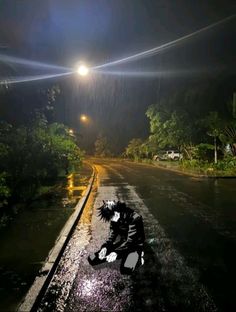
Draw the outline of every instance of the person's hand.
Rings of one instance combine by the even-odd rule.
[[[142,250],[141,257],[141,265],[143,265],[145,261],[144,260],[144,252]]]
[[[106,257],[107,249],[108,248],[103,247],[99,253],[98,256],[100,260],[102,260]]]
[[[117,253],[115,252],[111,252],[106,258],[107,262],[114,262],[115,261],[117,257]]]

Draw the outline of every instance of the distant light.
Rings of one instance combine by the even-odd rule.
[[[78,69],[78,73],[80,76],[84,76],[88,75],[89,70],[87,66],[83,65],[80,65]]]
[[[69,129],[69,134],[71,135],[75,134],[74,133],[73,129]]]
[[[81,121],[86,122],[88,119],[89,118],[85,115],[81,115],[80,118]]]

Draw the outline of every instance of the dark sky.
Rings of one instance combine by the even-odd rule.
[[[175,39],[235,13],[236,11],[235,1],[225,0],[117,0],[46,0],[35,1],[29,0],[0,0],[0,51],[3,53],[65,66],[72,66],[81,59],[86,61],[91,66],[101,64],[151,48]],[[66,120],[69,124],[78,129],[91,145],[97,133],[101,130],[112,140],[114,145],[122,147],[132,137],[145,137],[148,132],[148,124],[144,114],[148,106],[157,100],[160,95],[160,79],[151,79],[99,77],[96,81],[78,82],[72,77],[60,81],[60,85],[63,89],[60,105],[66,108]],[[120,67],[117,69],[146,70],[175,70],[192,71],[198,69],[213,71],[217,69],[226,68],[232,69],[235,57],[235,19],[209,31],[157,56]],[[168,93],[172,86],[188,81],[188,77],[183,78],[183,74],[167,81],[162,77],[161,83],[162,93]],[[79,123],[78,116],[82,113],[86,113],[91,116],[92,123],[86,126]]]

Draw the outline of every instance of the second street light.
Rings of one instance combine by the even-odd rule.
[[[83,113],[80,117],[81,122],[85,123],[88,122],[88,116],[84,115]]]

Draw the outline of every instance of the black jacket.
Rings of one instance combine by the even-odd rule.
[[[142,248],[145,238],[143,223],[142,216],[135,212],[130,208],[126,207],[126,208],[121,214],[120,219],[116,222],[111,221],[110,226],[110,233],[108,238],[106,242],[101,246],[107,248],[108,250],[117,252],[128,251],[134,250],[138,248]]]

